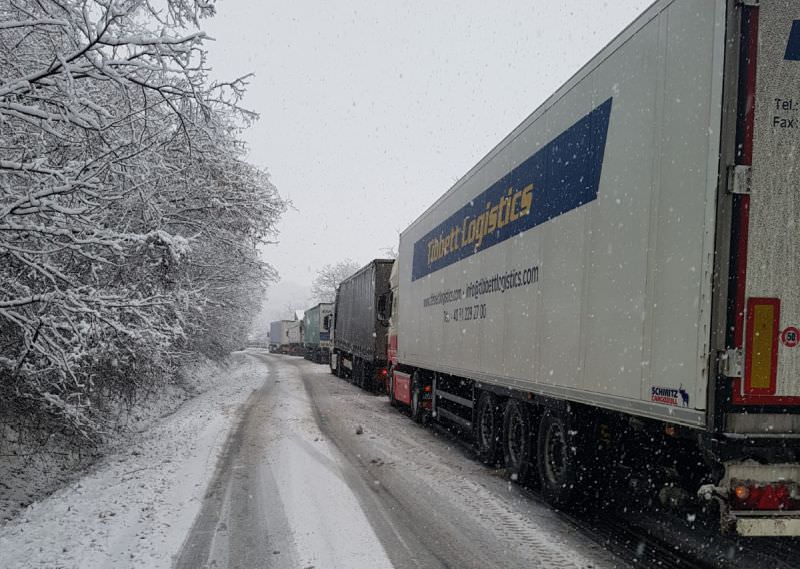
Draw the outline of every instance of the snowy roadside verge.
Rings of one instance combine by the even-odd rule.
[[[131,438],[128,448],[121,448],[104,458],[91,472],[45,499],[30,506],[13,521],[0,529],[0,548],[5,568],[42,567],[77,568],[169,567],[199,510],[208,480],[212,477],[217,459],[236,417],[236,411],[252,392],[264,382],[264,368],[244,353],[235,353],[225,378],[198,396],[188,400],[173,413],[153,422],[148,429]]]
[[[83,476],[106,456],[130,445],[131,438],[148,429],[153,423],[174,412],[188,400],[212,388],[227,375],[228,365],[216,363],[202,356],[197,355],[184,360],[173,375],[138,392],[136,403],[129,405],[121,399],[107,398],[103,412],[105,425],[104,439],[96,447],[78,438],[71,438],[59,432],[42,433],[48,428],[38,423],[36,417],[17,417],[13,415],[0,417],[0,526],[13,519],[28,506],[39,501]]]

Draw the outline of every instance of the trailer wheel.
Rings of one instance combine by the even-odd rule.
[[[376,384],[374,376],[374,367],[372,363],[362,360],[362,364],[361,368],[362,374],[362,380],[363,388],[371,393],[376,392]]]
[[[537,443],[537,461],[542,494],[546,501],[557,507],[563,507],[574,504],[579,495],[579,478],[580,467],[578,454],[581,446],[570,432],[567,422],[563,415],[553,410],[548,410],[543,415],[540,423]]]
[[[483,392],[479,397],[476,413],[476,427],[475,438],[479,459],[485,464],[494,466],[499,463],[502,447],[501,443],[503,420],[501,413],[501,400],[493,394],[488,392]]]
[[[391,367],[388,369],[387,380],[388,383],[387,387],[390,406],[395,407],[397,406],[397,402],[395,398],[394,387],[394,377],[393,370]]]
[[[353,383],[362,389],[364,389],[364,360],[358,357],[353,357]]]
[[[503,421],[503,452],[505,465],[512,479],[523,484],[528,481],[530,474],[532,447],[531,441],[532,435],[531,416],[527,405],[521,401],[513,399],[509,399],[506,405]]]

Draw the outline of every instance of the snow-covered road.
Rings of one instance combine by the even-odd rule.
[[[255,350],[237,355],[227,382],[192,400],[145,433],[138,445],[111,457],[77,483],[30,507],[19,519],[0,529],[0,566],[11,568],[45,567],[70,568],[177,567],[358,569],[362,568],[617,567],[622,564],[547,506],[521,494],[517,487],[464,455],[462,447],[433,431],[419,427],[389,407],[386,397],[372,396],[328,374],[327,367]]]
[[[209,496],[176,565],[182,569],[201,567],[352,568],[523,567],[612,567],[620,564],[545,506],[520,495],[518,488],[464,456],[461,446],[416,425],[389,407],[387,398],[370,395],[330,375],[327,369],[295,358],[252,354],[271,370],[268,381],[249,401],[239,430],[231,439],[211,487]]]
[[[256,356],[270,370],[267,382],[248,399],[240,427],[230,438],[200,515],[197,520],[176,564],[177,569],[192,569],[207,566],[244,569],[265,567],[383,569],[393,566],[342,474],[341,458],[321,432],[313,415],[311,403],[302,382],[298,366],[272,356]]]

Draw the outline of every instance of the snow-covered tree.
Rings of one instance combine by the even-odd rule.
[[[332,302],[335,300],[336,290],[339,284],[345,279],[358,271],[361,267],[358,263],[349,258],[334,264],[327,264],[318,270],[316,275],[312,283],[311,291],[314,299],[320,302]]]
[[[201,0],[166,0],[156,4],[142,0],[0,0],[0,383],[0,412],[42,412],[88,437],[97,431],[96,400],[110,393],[134,393],[138,383],[169,370],[173,356],[194,350],[218,357],[245,340],[252,306],[258,306],[265,283],[275,276],[272,268],[259,260],[256,246],[270,239],[284,205],[266,174],[246,163],[238,132],[255,116],[238,105],[246,85],[243,79],[221,84],[208,81],[200,19],[214,15],[214,3]]]
[[[398,259],[398,253],[396,245],[392,245],[381,249],[381,253],[384,258],[391,259]]]

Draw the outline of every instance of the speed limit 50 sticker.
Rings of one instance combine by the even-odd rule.
[[[800,330],[796,327],[788,327],[782,331],[781,336],[781,341],[784,346],[791,348],[793,348],[800,344]]]

